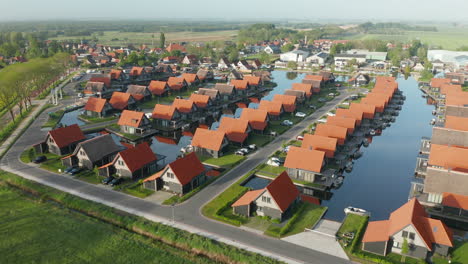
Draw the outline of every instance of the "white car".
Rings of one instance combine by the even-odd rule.
[[[302,118],[306,116],[306,114],[302,112],[298,112],[294,115],[297,117],[301,117]]]
[[[316,121],[319,123],[326,123],[327,121],[328,120],[323,118]]]
[[[280,165],[281,164],[277,161],[272,159],[269,159],[266,164],[270,166],[279,167]]]
[[[328,111],[327,116],[335,116],[337,115],[331,112],[329,112]]]
[[[330,97],[334,97],[336,95],[333,93],[329,93],[328,96]]]
[[[283,152],[287,153],[290,149],[290,146],[286,146],[283,150]]]
[[[297,135],[296,140],[300,141],[303,141],[304,137],[302,136],[298,136]]]
[[[281,125],[286,126],[292,126],[293,124],[294,123],[289,120],[284,120],[281,124]]]

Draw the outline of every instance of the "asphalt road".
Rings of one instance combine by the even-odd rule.
[[[174,217],[174,226],[228,243],[237,245],[243,248],[279,258],[284,261],[295,263],[350,263],[349,261],[296,245],[276,239],[253,233],[203,217],[200,212],[201,207],[219,194],[241,177],[261,163],[265,162],[269,155],[281,147],[282,143],[295,137],[327,112],[333,108],[350,94],[343,90],[341,95],[335,98],[267,145],[249,156],[245,161],[211,184],[186,202],[173,208],[160,205],[119,192],[113,191],[108,186],[90,184],[67,176],[53,173],[40,169],[33,165],[23,164],[19,159],[20,154],[27,148],[45,138],[46,132],[40,130],[41,124],[45,122],[47,113],[42,113],[19,139],[0,162],[1,168],[20,175],[24,177],[87,199],[95,201],[156,221],[161,221],[169,225]]]

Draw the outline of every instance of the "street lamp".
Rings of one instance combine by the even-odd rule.
[[[172,222],[175,223],[175,212],[174,214],[175,203],[173,203],[172,205],[171,203],[172,215]]]

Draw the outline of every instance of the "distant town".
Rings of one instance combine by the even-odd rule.
[[[350,39],[342,36],[366,34],[390,34],[397,32],[437,32],[436,28],[393,23],[365,23],[356,25],[325,26],[309,30],[297,30],[272,24],[220,25],[218,31],[232,31],[218,40],[202,31],[199,39],[193,31],[187,39],[168,30],[145,35],[145,40],[122,38],[116,31],[75,32],[75,27],[62,31],[24,31],[0,33],[0,120],[4,125],[0,130],[0,208],[8,230],[0,234],[13,238],[4,244],[24,247],[17,221],[35,219],[13,208],[33,208],[29,200],[36,202],[42,219],[34,229],[60,222],[47,240],[59,238],[67,246],[84,241],[69,242],[68,235],[106,238],[109,226],[115,227],[115,241],[104,241],[102,251],[119,255],[119,262],[196,263],[468,263],[468,52],[465,45],[451,51],[425,40]],[[44,244],[20,257],[21,252],[2,254],[8,248],[0,245],[0,263],[65,262],[72,257],[61,251],[59,255],[35,256],[32,251],[48,251]],[[97,251],[80,258],[100,263]],[[125,239],[125,248],[111,246]]]

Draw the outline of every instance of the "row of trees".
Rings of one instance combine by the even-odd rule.
[[[19,113],[22,114],[23,110],[29,108],[32,104],[32,97],[47,89],[51,83],[55,81],[67,71],[71,63],[70,55],[66,53],[59,53],[49,58],[41,58],[33,59],[25,63],[20,63],[14,64],[0,71],[0,109],[8,109],[13,121],[15,118],[15,112],[13,111],[13,107],[16,103],[19,108]]]

